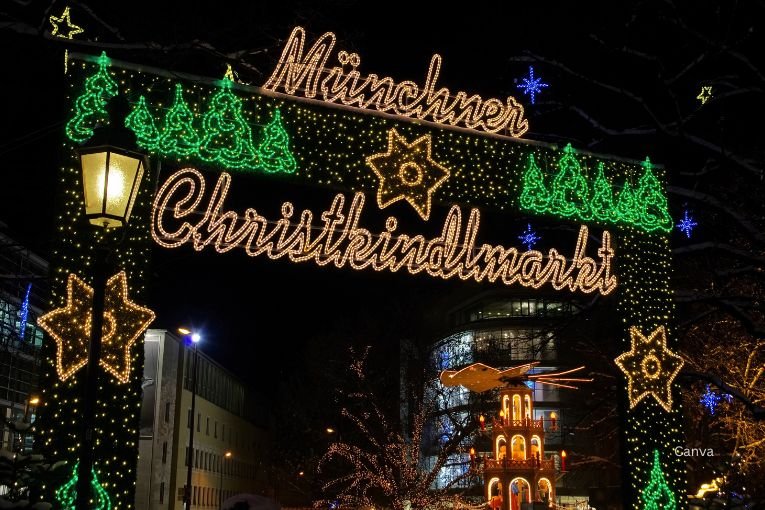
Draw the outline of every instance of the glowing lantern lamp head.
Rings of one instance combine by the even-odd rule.
[[[105,228],[114,228],[124,226],[128,221],[139,190],[141,180],[148,167],[148,160],[145,154],[130,150],[137,146],[134,133],[121,125],[129,105],[115,97],[107,106],[112,125],[95,128],[93,136],[87,145],[78,149],[81,162],[85,207],[85,214],[90,223]]]

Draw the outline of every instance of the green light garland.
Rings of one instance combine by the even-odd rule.
[[[547,207],[550,201],[550,195],[544,184],[544,176],[536,162],[533,154],[529,154],[527,169],[523,176],[523,190],[520,197],[520,203],[522,208],[532,210],[541,213],[547,210]]]
[[[558,162],[559,171],[553,181],[549,210],[551,214],[567,217],[573,217],[585,220],[589,220],[590,212],[588,200],[589,192],[587,182],[581,173],[581,166],[574,156],[574,151],[570,143],[564,148],[564,154]]]
[[[200,145],[199,154],[202,160],[227,168],[238,169],[245,169],[256,168],[260,166],[256,152],[253,145],[251,128],[242,115],[242,101],[231,90],[233,82],[229,78],[224,78],[221,83],[221,87],[210,99],[208,109],[202,119],[202,131],[204,135]]]
[[[643,510],[676,510],[676,499],[674,494],[665,479],[664,474],[661,468],[659,450],[653,450],[653,466],[650,475],[650,480],[646,487],[642,490],[642,499],[644,503]]]
[[[283,172],[294,173],[296,166],[296,161],[289,149],[289,138],[282,123],[280,110],[276,109],[274,113],[272,121],[265,127],[265,137],[258,148],[262,167],[268,172]]]
[[[667,201],[660,182],[653,172],[653,168],[648,157],[642,164],[643,170],[638,189],[633,191],[630,181],[625,180],[615,204],[611,185],[604,175],[604,163],[599,161],[597,174],[590,197],[587,180],[582,174],[580,164],[574,155],[574,149],[568,143],[557,165],[559,169],[552,182],[552,189],[549,196],[546,191],[543,174],[531,155],[523,179],[523,188],[520,199],[521,208],[540,214],[548,214],[575,219],[586,222],[594,219],[601,222],[630,225],[649,232],[657,231],[670,232],[672,227],[672,221],[668,211]]]
[[[142,146],[150,150],[155,150],[158,143],[160,134],[157,128],[153,117],[146,104],[146,100],[144,96],[140,96],[139,100],[125,120],[125,126],[134,131],[136,135],[138,143]]]
[[[59,508],[63,510],[75,510],[77,495],[76,490],[78,478],[77,472],[78,464],[75,464],[72,475],[68,481],[55,492],[55,496]],[[90,507],[93,510],[111,510],[112,503],[108,493],[99,482],[95,470],[91,470],[92,475],[91,480],[91,487],[95,497],[95,505]]]
[[[196,155],[199,149],[200,137],[193,125],[194,116],[183,96],[183,87],[179,82],[175,87],[175,93],[173,105],[167,112],[165,117],[162,131],[156,151],[168,155],[182,157]]]
[[[93,129],[97,123],[108,123],[108,118],[105,106],[109,99],[118,94],[118,87],[108,70],[110,62],[104,51],[98,59],[99,68],[97,73],[87,79],[85,83],[85,91],[75,101],[74,115],[67,123],[65,129],[67,136],[73,141],[80,143],[90,138],[93,134]]]

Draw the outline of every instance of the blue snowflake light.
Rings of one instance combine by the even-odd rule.
[[[522,244],[526,245],[529,252],[533,248],[534,244],[541,239],[532,229],[530,224],[527,224],[527,228],[522,235],[518,236],[518,238]]]
[[[543,83],[540,78],[535,78],[534,73],[533,66],[529,66],[529,74],[528,78],[523,78],[521,84],[517,85],[518,88],[523,90],[524,95],[530,95],[531,103],[535,105],[535,95],[541,92],[541,89],[549,86],[549,84]]]
[[[685,234],[690,239],[693,228],[698,225],[689,214],[687,210],[685,210],[683,219],[676,225],[678,229],[685,233]]]
[[[27,287],[24,300],[23,300],[20,312],[20,317],[19,338],[24,341],[26,327],[28,318],[29,306],[29,298],[32,284],[30,282]]]
[[[711,415],[715,415],[717,408],[723,399],[730,403],[732,400],[732,396],[726,393],[722,394],[712,391],[711,386],[707,384],[706,389],[699,400],[699,402],[706,407]]]

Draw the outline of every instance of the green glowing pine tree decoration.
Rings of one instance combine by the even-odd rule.
[[[75,510],[76,504],[77,493],[76,493],[78,477],[77,473],[78,467],[78,463],[76,463],[73,470],[73,473],[69,480],[55,492],[55,497],[61,510]],[[95,497],[95,505],[91,507],[94,510],[111,510],[112,504],[109,495],[99,482],[96,472],[92,469],[91,483],[91,487]]]
[[[110,99],[118,94],[118,85],[110,75],[108,69],[111,62],[104,51],[98,59],[99,70],[85,81],[85,91],[75,100],[74,115],[66,124],[65,131],[68,137],[74,142],[81,143],[93,136],[93,129],[99,124],[108,124],[108,116],[105,106]]]
[[[635,194],[629,181],[625,181],[621,191],[618,196],[616,206],[616,216],[619,221],[627,223],[636,224],[640,219],[638,210],[638,206]]]
[[[294,173],[296,166],[296,161],[289,148],[289,138],[281,120],[280,109],[275,109],[272,120],[264,129],[264,138],[258,148],[258,153],[260,157],[260,163],[264,170],[268,172],[281,172]]]
[[[536,162],[533,154],[529,154],[528,165],[523,176],[523,189],[520,198],[521,208],[531,210],[540,213],[545,211],[550,201],[550,195],[544,184],[544,176]]]
[[[559,170],[553,181],[550,205],[550,212],[569,217],[575,217],[585,220],[591,217],[589,202],[587,181],[581,173],[581,166],[574,156],[574,151],[570,143],[564,148],[564,154],[558,162]]]
[[[224,167],[242,169],[252,169],[260,166],[256,152],[253,146],[251,128],[242,115],[242,102],[232,91],[233,77],[230,66],[220,88],[210,100],[208,108],[202,119],[202,130],[204,134],[201,144],[199,154],[204,161],[217,164]]]
[[[593,186],[593,195],[590,204],[592,216],[595,220],[607,222],[614,220],[615,207],[613,199],[613,192],[611,184],[606,178],[604,174],[604,166],[602,162],[598,164],[598,170],[595,182]]]
[[[644,172],[639,181],[638,187],[635,194],[637,202],[639,206],[639,222],[643,228],[649,231],[653,231],[659,229],[669,232],[672,228],[672,220],[668,211],[667,199],[663,192],[662,187],[652,170],[651,160],[647,157],[642,164]]]
[[[676,501],[675,496],[666,481],[664,474],[661,469],[659,451],[654,449],[653,456],[653,466],[650,475],[650,480],[648,484],[642,491],[641,498],[644,504],[643,510],[676,510]]]
[[[183,97],[183,87],[179,82],[175,87],[175,95],[173,104],[166,114],[164,120],[162,133],[159,139],[158,147],[161,153],[183,157],[196,155],[199,151],[201,141],[198,133],[194,126],[194,115]]]
[[[144,96],[140,96],[139,100],[136,104],[131,112],[125,119],[125,126],[132,130],[135,134],[139,145],[150,151],[156,150],[160,135],[155,123],[154,118],[148,107]]]

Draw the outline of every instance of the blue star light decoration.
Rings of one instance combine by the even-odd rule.
[[[27,326],[29,307],[29,298],[32,284],[30,282],[27,287],[24,300],[23,300],[20,312],[20,317],[19,338],[24,341],[26,326]]]
[[[528,250],[531,251],[535,243],[541,239],[532,229],[530,224],[527,224],[527,229],[518,238],[522,244],[526,245]]]
[[[676,226],[685,234],[687,238],[691,238],[692,229],[698,225],[689,214],[687,210],[685,210],[683,219]]]
[[[717,407],[721,402],[722,398],[719,394],[711,390],[711,386],[707,385],[706,390],[702,395],[699,401],[703,406],[707,408],[710,414],[713,415],[716,413]]]
[[[530,95],[531,100],[531,104],[535,104],[535,95],[541,92],[541,89],[549,86],[549,84],[543,83],[540,78],[535,78],[534,73],[533,66],[529,66],[529,78],[523,78],[521,84],[517,85],[518,88],[523,90],[524,95]]]
[[[724,400],[730,404],[732,401],[732,395],[725,393],[721,394],[711,390],[711,385],[707,385],[706,390],[698,401],[706,407],[711,415],[715,415],[718,405]]]

